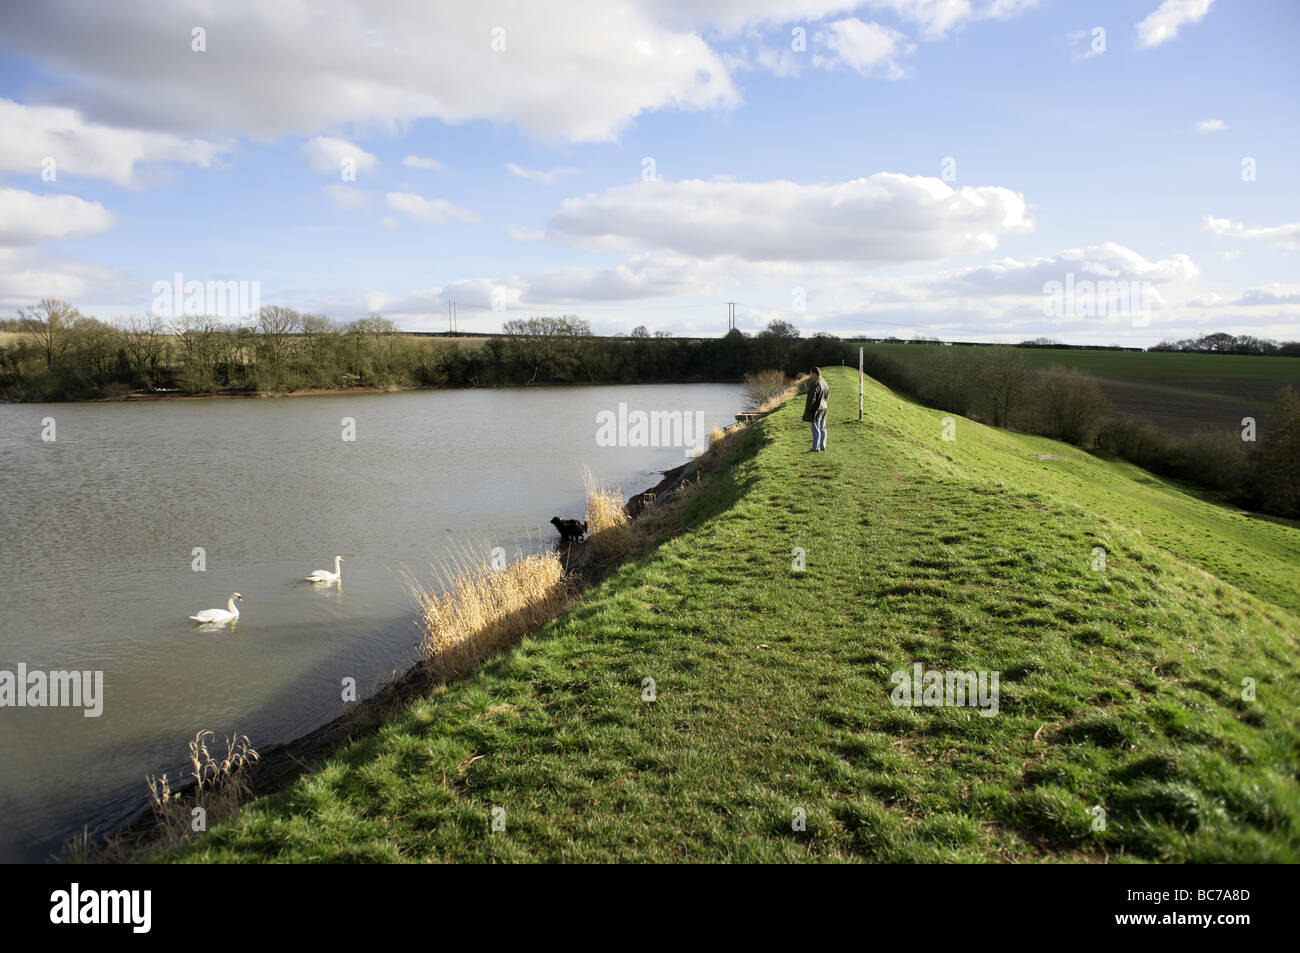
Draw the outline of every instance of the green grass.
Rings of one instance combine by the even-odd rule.
[[[1055,364],[1087,371],[1098,377],[1118,379],[1147,380],[1170,378],[1236,380],[1262,380],[1284,382],[1300,382],[1300,357],[1201,354],[1173,352],[1140,352],[1039,348],[1023,348],[1017,350],[1033,368],[1042,370]],[[920,361],[941,345],[885,342],[864,344],[867,349],[903,362]]]
[[[869,383],[864,423],[848,420],[852,375],[833,368],[829,453],[810,455],[799,399],[744,433],[734,464],[687,506],[680,535],[612,574],[564,615],[468,679],[421,699],[281,794],[255,802],[167,860],[218,861],[1295,861],[1300,859],[1300,708],[1295,581],[1300,562],[1300,528],[1245,518],[1124,465],[1098,460],[1055,442],[995,430],[958,418],[955,442],[941,440],[943,416]],[[892,706],[890,674],[916,662],[927,668],[1000,671],[1000,712],[987,718],[970,708]],[[1092,807],[1106,810],[1106,831],[1092,830]],[[790,568],[795,546],[806,550],[806,571]],[[641,700],[645,678],[656,680],[657,700]],[[1241,697],[1246,677],[1257,682],[1258,701]],[[504,809],[505,831],[491,831],[493,809]],[[1097,546],[1108,551],[1105,570],[1092,569]],[[806,832],[791,830],[796,808],[807,816]]]

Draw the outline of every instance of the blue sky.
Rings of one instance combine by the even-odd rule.
[[[53,295],[105,319],[151,312],[160,280],[256,282],[260,300],[348,320],[379,312],[409,329],[446,328],[447,300],[457,300],[462,330],[498,330],[503,320],[532,314],[579,313],[600,333],[622,333],[639,324],[680,334],[725,332],[728,299],[748,331],[779,317],[804,331],[1011,341],[1046,335],[1066,342],[1143,344],[1217,330],[1300,338],[1299,5],[1285,0],[1134,0],[1110,3],[1018,0],[601,0],[426,4],[337,0],[303,3],[52,0],[0,14],[0,307],[9,312]],[[1113,290],[1051,311],[1044,302],[1065,283]]]

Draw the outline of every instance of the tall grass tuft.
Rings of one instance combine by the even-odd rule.
[[[250,792],[245,771],[261,759],[246,735],[236,735],[226,738],[224,755],[214,756],[207,745],[217,737],[212,731],[203,730],[189,743],[190,761],[188,776],[182,775],[177,783],[194,786],[190,792],[173,791],[167,774],[147,777],[159,837],[158,846],[175,847],[188,839],[193,831],[194,808],[202,808],[205,827],[233,813]]]
[[[427,590],[412,581],[409,585],[418,609],[416,623],[422,635],[421,648],[440,679],[449,682],[472,671],[487,659],[512,647],[524,636],[559,614],[574,594],[574,585],[562,566],[558,551],[527,555],[501,568],[459,557],[434,567],[435,591]]]
[[[588,467],[584,467],[582,474],[586,499],[585,518],[588,528],[589,540],[592,556],[597,559],[618,558],[625,556],[638,548],[638,533],[627,512],[621,488],[613,489],[601,483]]]

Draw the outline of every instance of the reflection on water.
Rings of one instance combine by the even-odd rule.
[[[597,437],[597,416],[619,410],[702,412],[709,426],[727,424],[742,407],[739,386],[707,384],[451,391],[238,400],[0,406],[0,670],[103,671],[104,711],[97,719],[70,708],[0,707],[0,860],[40,859],[88,823],[93,831],[118,824],[144,805],[146,773],[177,772],[196,730],[246,734],[260,748],[298,736],[344,712],[341,686],[352,677],[362,697],[412,664],[417,637],[406,583],[410,574],[427,581],[429,565],[452,552],[486,554],[493,544],[524,552],[555,539],[550,517],[582,516],[582,466],[630,494],[657,483],[661,472],[687,459],[682,447],[609,446]],[[216,625],[189,621],[200,609],[221,608],[238,591],[240,618]],[[332,566],[341,554],[343,580],[322,585],[304,580],[314,570]],[[56,417],[57,441],[41,441],[42,418]]]

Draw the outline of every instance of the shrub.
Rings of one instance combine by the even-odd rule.
[[[1029,390],[1030,398],[1024,412],[1031,423],[1030,430],[1080,446],[1093,446],[1105,420],[1111,415],[1112,405],[1093,377],[1085,372],[1055,366],[1035,375]]]
[[[1300,517],[1300,396],[1289,384],[1277,392],[1273,412],[1267,417],[1261,430],[1261,443],[1254,456],[1251,479],[1265,509],[1283,516]]]
[[[757,410],[785,392],[789,386],[789,380],[783,370],[769,369],[744,375],[743,382],[747,410]]]

